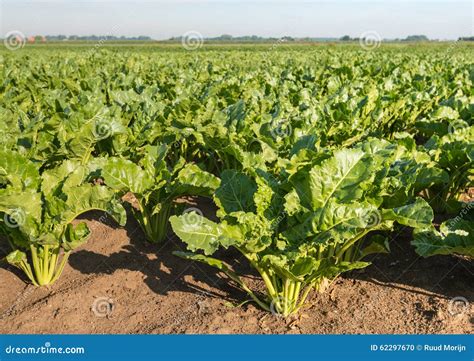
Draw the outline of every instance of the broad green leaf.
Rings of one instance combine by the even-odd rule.
[[[454,120],[459,118],[459,115],[457,111],[449,107],[445,106],[440,106],[431,116],[432,119],[437,120],[441,120],[445,119],[450,120]]]
[[[37,236],[39,232],[39,228],[42,222],[42,201],[40,193],[15,193],[4,189],[0,189],[0,212],[5,213],[0,219],[0,223],[3,221],[8,228],[18,228],[29,235]]]
[[[87,168],[78,161],[66,160],[59,166],[50,170],[44,171],[41,176],[42,180],[41,189],[44,194],[48,195],[56,191],[58,187],[62,186],[67,189],[71,187],[78,186],[84,183],[87,172]]]
[[[403,225],[409,226],[415,228],[426,228],[430,226],[433,220],[434,215],[432,209],[428,203],[424,200],[418,197],[415,202],[404,206],[388,210],[382,210],[382,218],[385,220],[392,220],[397,222]]]
[[[359,150],[351,150],[346,149],[334,152],[334,156],[324,161],[310,170],[309,177],[301,176],[292,180],[302,204],[308,208],[314,210],[325,207],[331,198],[333,198],[341,202],[348,202],[360,199],[364,191],[364,183],[369,182],[372,175],[372,163],[370,158],[364,157],[365,153]]]
[[[103,186],[95,186],[87,184],[69,189],[64,195],[68,198],[64,202],[65,207],[61,213],[57,214],[51,214],[51,216],[61,219],[68,223],[75,219],[79,215],[92,210],[101,210],[108,213],[121,225],[125,225],[126,221],[126,214],[124,208],[116,202],[113,191]]]
[[[326,278],[331,280],[343,273],[346,272],[357,269],[362,269],[367,267],[371,264],[367,262],[349,262],[345,261],[335,264],[328,260],[324,260],[327,262],[321,262],[321,263],[317,271],[312,274],[311,277],[306,280],[306,282],[314,282],[323,278]]]
[[[148,174],[157,177],[162,170],[166,169],[165,157],[168,151],[168,147],[164,144],[154,146],[146,145],[143,150],[143,155],[141,155],[140,164],[145,170]]]
[[[231,170],[224,170],[221,175],[221,183],[215,194],[215,200],[218,205],[224,212],[228,214],[241,211],[248,212],[255,210],[255,206],[253,198],[255,193],[257,190],[257,186],[253,180],[243,173]]]
[[[289,269],[290,268],[289,263],[287,259],[284,255],[265,255],[262,259],[262,264],[264,264],[266,268],[270,269],[284,279],[288,279],[293,281],[300,282],[304,281],[304,277],[299,277],[293,274]]]
[[[184,168],[180,170],[169,187],[170,188],[170,192],[175,198],[183,195],[188,195],[211,196],[220,185],[220,180],[215,176],[203,170],[196,165],[192,164],[187,164]]]
[[[367,203],[345,205],[337,203],[333,200],[328,203],[326,207],[313,212],[308,212],[303,216],[295,219],[293,224],[283,234],[286,238],[292,242],[302,242],[307,239],[313,242],[323,243],[328,241],[342,243],[350,240],[361,234],[364,230],[378,227],[382,220],[380,215],[375,207]]]
[[[39,173],[36,165],[18,153],[13,151],[0,151],[0,187],[2,184],[10,186],[18,191],[37,191],[40,181]]]
[[[153,187],[153,178],[139,166],[128,160],[117,158],[110,158],[104,166],[102,174],[106,185],[120,192],[127,192],[129,191],[135,194],[142,194]]]
[[[373,254],[385,253],[389,253],[390,251],[389,243],[388,242],[388,238],[381,235],[373,235],[368,241],[369,243],[364,248],[360,250],[360,259],[362,259],[366,256]]]
[[[169,219],[173,230],[182,241],[186,243],[188,249],[192,251],[202,250],[207,255],[213,254],[219,247],[219,237],[221,233],[217,224],[203,217],[195,212],[190,212],[180,216],[173,216]]]
[[[433,227],[426,229],[415,230],[412,243],[416,248],[416,252],[422,256],[427,257],[435,255],[444,255],[457,254],[466,256],[474,259],[474,222],[460,219],[452,219],[443,223],[438,231]]]
[[[435,167],[423,167],[419,172],[417,177],[416,184],[416,189],[420,191],[433,186],[434,185],[445,185],[449,184],[450,179],[449,175],[445,170]]]

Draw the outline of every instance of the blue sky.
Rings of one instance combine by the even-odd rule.
[[[318,1],[304,0],[220,0],[176,0],[172,1],[152,0],[125,1],[121,0],[51,0],[47,1],[29,0],[0,0],[0,37],[10,31],[17,30],[27,35],[40,34],[91,35],[148,35],[156,39],[164,39],[174,36],[179,36],[189,31],[198,31],[206,37],[217,36],[223,34],[272,36],[277,37],[286,36],[339,37],[346,34],[356,37],[367,31],[375,31],[383,38],[400,38],[412,34],[425,34],[431,38],[448,39],[455,39],[460,36],[474,36],[474,1],[464,0],[442,1],[412,0],[373,0],[369,1],[349,0]]]

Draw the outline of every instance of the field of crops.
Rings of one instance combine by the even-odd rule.
[[[474,46],[460,43],[431,45],[395,44],[368,50],[355,45],[284,45],[209,46],[189,52],[179,46],[31,46],[16,51],[0,50],[0,258],[0,332],[163,333],[181,332],[320,333],[467,333],[472,331],[474,228]]]

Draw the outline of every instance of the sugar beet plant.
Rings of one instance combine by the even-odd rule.
[[[66,160],[56,167],[40,173],[37,165],[14,151],[0,151],[0,235],[4,237],[13,251],[6,256],[6,261],[22,270],[35,286],[51,285],[59,278],[67,262],[70,252],[85,242],[92,233],[85,222],[71,223],[80,215],[91,210],[102,210],[107,212],[120,224],[125,224],[125,210],[115,198],[113,192],[105,187],[88,183],[87,179],[91,169],[77,161]]]
[[[427,229],[422,229],[415,231],[412,243],[416,248],[417,253],[424,257],[428,257],[436,255],[449,255],[453,254],[474,260],[474,212],[472,212],[474,205],[470,204],[465,207],[470,207],[470,211],[467,211],[463,218],[459,216],[442,223],[438,230],[433,226]]]
[[[331,49],[307,47],[274,51],[271,56],[258,50],[207,51],[192,54],[168,50],[159,54],[147,49],[103,49],[92,54],[73,48],[14,54],[10,52],[0,53],[0,230],[13,250],[6,259],[21,268],[37,284],[50,284],[58,278],[70,252],[91,234],[84,223],[72,220],[89,209],[105,209],[123,225],[125,214],[117,199],[131,199],[133,212],[149,241],[158,242],[165,239],[170,215],[179,213],[176,199],[188,195],[213,196],[219,208],[217,224],[193,212],[172,218],[173,228],[193,252],[181,256],[206,262],[223,270],[263,307],[285,315],[298,311],[313,288],[322,291],[339,273],[368,265],[363,259],[369,253],[387,251],[387,232],[399,224],[416,228],[414,246],[424,256],[455,253],[472,256],[472,220],[464,212],[473,206],[462,201],[473,180],[472,48],[458,43],[447,58],[442,46],[413,49],[408,53],[393,49],[365,52],[348,47]],[[210,256],[219,248],[237,247],[261,275],[267,287],[266,296],[255,293],[223,263]],[[449,213],[452,219],[439,227],[431,226],[431,210],[421,196],[439,213]]]
[[[330,154],[309,157],[306,150],[297,155],[282,173],[286,175],[277,179],[262,171],[257,170],[251,174],[226,169],[222,174],[221,183],[214,196],[217,205],[220,222],[216,223],[195,213],[188,213],[170,218],[173,230],[184,241],[191,252],[175,252],[178,256],[206,263],[221,270],[249,294],[252,299],[264,309],[286,316],[293,314],[301,308],[312,289],[321,291],[342,272],[365,267],[370,264],[361,260],[368,254],[385,251],[386,243],[381,235],[372,232],[391,230],[396,222],[403,225],[425,228],[430,225],[433,217],[432,210],[424,200],[417,198],[410,203],[391,208],[384,208],[384,198],[390,198],[391,194],[384,194],[383,184],[387,179],[391,163],[396,155],[396,149],[387,148],[367,151],[360,149],[342,149]],[[221,261],[210,256],[220,248],[234,247],[243,254],[264,281],[267,295],[261,296],[251,290],[240,277]]]
[[[106,160],[103,166],[102,175],[106,185],[123,196],[127,193],[133,194],[137,204],[137,208],[132,208],[135,216],[143,230],[148,241],[157,243],[163,241],[167,234],[169,218],[177,206],[174,202],[178,197],[193,195],[198,196],[210,196],[219,184],[219,179],[213,175],[201,169],[195,164],[187,163],[182,159],[178,160],[172,167],[168,167],[166,160],[168,149],[166,145],[148,145],[136,152],[137,164],[127,159],[112,157]]]
[[[450,124],[453,130],[442,136],[435,135],[431,137],[424,147],[431,158],[431,162],[426,165],[424,170],[421,175],[420,180],[432,179],[433,181],[431,185],[423,191],[425,196],[429,201],[432,207],[439,213],[458,213],[461,209],[461,196],[470,188],[474,186],[474,125],[470,126],[462,120],[459,120]]]

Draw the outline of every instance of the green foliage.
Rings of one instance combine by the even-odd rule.
[[[209,196],[219,186],[219,179],[211,174],[190,163],[186,164],[184,160],[178,161],[173,168],[168,168],[165,159],[168,150],[165,145],[154,146],[148,145],[134,154],[134,159],[139,159],[138,164],[126,159],[111,157],[106,160],[101,173],[106,185],[117,192],[122,196],[128,192],[133,194],[138,204],[138,209],[134,211],[136,218],[139,222],[149,242],[161,242],[166,238],[168,227],[168,220],[175,207],[174,200],[179,197],[188,195],[203,196]]]
[[[374,189],[381,191],[380,187],[387,178],[389,168],[395,157],[397,147],[386,152],[370,153],[357,149],[342,149],[308,167],[291,166],[300,169],[288,178],[277,179],[264,171],[258,170],[251,176],[235,170],[227,170],[222,173],[221,184],[214,196],[220,222],[216,223],[195,213],[170,218],[174,232],[186,243],[189,250],[195,252],[202,251],[205,255],[177,252],[178,256],[206,263],[221,270],[246,291],[263,308],[286,316],[299,311],[311,289],[321,290],[339,274],[353,269],[365,267],[369,264],[361,260],[370,253],[386,251],[386,244],[383,238],[372,232],[392,230],[394,222],[416,228],[426,228],[431,225],[433,213],[429,205],[420,198],[390,209],[383,208],[383,199],[374,194]],[[242,280],[219,261],[209,256],[221,248],[233,247],[240,251],[259,273],[266,285],[267,293],[263,299],[258,297]],[[285,175],[284,168],[280,174]]]
[[[8,262],[22,269],[35,285],[48,285],[56,281],[62,272],[70,252],[84,243],[91,233],[85,222],[71,223],[80,215],[91,210],[103,210],[124,226],[126,219],[125,210],[115,198],[113,192],[104,186],[92,185],[87,182],[88,167],[75,161],[65,161],[57,167],[41,172],[35,164],[15,151],[0,151],[0,215],[0,234],[5,235],[13,250],[6,258]]]
[[[412,242],[416,249],[417,253],[424,257],[439,255],[446,255],[455,254],[474,259],[474,203],[465,203],[460,213],[455,217],[444,222],[440,225],[439,230],[433,226],[427,229],[421,229],[414,232],[414,238]]]
[[[425,149],[431,157],[430,162],[424,165],[425,168],[418,180],[419,185],[427,186],[424,190],[426,197],[435,210],[440,213],[455,213],[460,211],[462,203],[460,201],[461,195],[474,185],[474,125],[469,126],[466,122],[458,120],[456,124],[450,123],[453,127],[452,132],[442,136],[434,135],[430,139],[425,145]],[[459,128],[453,128],[457,125]]]
[[[268,45],[211,49],[188,53],[174,47],[106,48],[89,51],[73,47],[42,50],[0,51],[0,228],[13,250],[5,260],[21,268],[36,285],[50,284],[58,278],[70,252],[92,235],[84,222],[72,221],[88,209],[104,209],[122,225],[126,219],[122,199],[134,199],[132,211],[150,242],[160,242],[166,237],[169,216],[180,213],[176,200],[189,195],[213,197],[218,209],[218,223],[191,211],[170,218],[174,231],[186,244],[189,251],[178,255],[212,265],[228,275],[263,308],[286,315],[297,312],[312,289],[322,290],[340,273],[367,266],[364,256],[387,251],[392,230],[399,225],[415,228],[413,244],[422,256],[453,253],[472,256],[470,219],[463,215],[468,190],[473,187],[474,131],[472,47],[457,43],[455,48],[442,45],[409,45],[383,46],[375,51],[363,51],[355,45],[345,44],[340,47],[308,47],[281,43],[269,50]],[[266,296],[255,293],[228,266],[213,257],[218,249],[236,247],[259,273],[267,288]],[[452,219],[438,228],[431,225],[433,214],[431,207],[438,213],[449,214]]]

